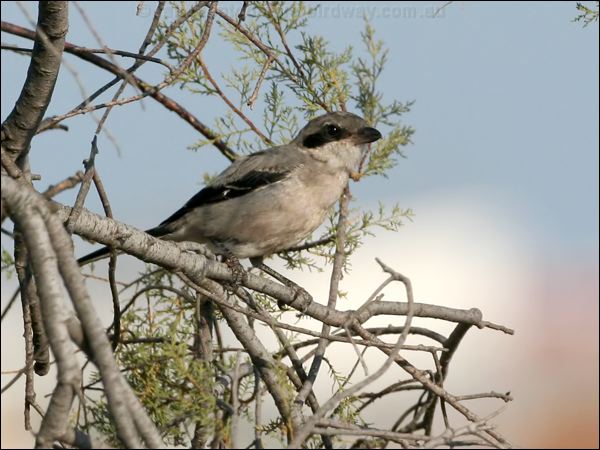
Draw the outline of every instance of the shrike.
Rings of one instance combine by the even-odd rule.
[[[173,241],[191,241],[207,244],[212,251],[226,256],[261,261],[263,257],[285,250],[295,245],[317,228],[324,220],[328,211],[341,195],[351,173],[355,172],[367,145],[381,138],[381,133],[368,125],[360,116],[346,112],[334,112],[325,114],[310,121],[289,144],[274,147],[239,158],[160,225],[147,231],[150,235]],[[78,259],[81,265],[109,256],[110,251],[106,247]]]

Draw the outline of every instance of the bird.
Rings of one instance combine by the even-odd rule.
[[[240,157],[193,196],[179,209],[157,226],[146,231],[151,236],[172,241],[191,241],[207,245],[212,252],[237,261],[248,258],[254,266],[260,266],[264,258],[295,246],[321,225],[330,209],[342,194],[350,176],[355,173],[368,145],[382,138],[381,133],[356,114],[338,111],[326,113],[309,121],[288,144],[273,147]],[[110,248],[104,247],[79,259],[78,264],[84,265],[109,256]]]

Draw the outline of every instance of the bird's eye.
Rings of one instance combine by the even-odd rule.
[[[328,135],[332,137],[336,137],[340,135],[341,131],[341,130],[338,126],[331,124],[330,124],[326,126],[326,131]]]

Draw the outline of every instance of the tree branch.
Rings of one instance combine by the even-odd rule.
[[[163,94],[139,78],[132,75],[142,91],[144,96],[149,96],[161,104],[166,108],[174,112],[210,141],[219,151],[231,161],[235,160],[238,156],[236,152],[230,148],[224,141],[220,139],[216,133],[192,114],[180,104],[169,97]],[[79,47],[69,42],[64,42],[64,51],[76,56],[116,75],[124,79],[128,76],[124,70],[101,57],[83,50]],[[28,39],[34,39],[35,35],[34,31],[6,22],[2,21],[0,25],[1,30]],[[55,120],[49,120],[46,126],[51,126],[55,124]]]
[[[27,152],[31,141],[41,122],[49,104],[59,72],[65,39],[68,28],[68,3],[64,1],[54,1],[50,2],[40,2],[38,20],[37,32],[32,34],[35,41],[26,79],[19,97],[12,111],[2,125],[2,147],[7,150],[13,160]]]

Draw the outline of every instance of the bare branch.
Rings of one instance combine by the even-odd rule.
[[[161,93],[156,87],[150,86],[139,78],[135,78],[143,93],[143,96],[149,96],[159,102],[166,108],[174,112],[204,136],[211,141],[214,146],[225,156],[230,160],[234,160],[238,157],[235,151],[228,147],[226,143],[221,140],[218,135],[177,102]],[[65,41],[64,47],[64,51],[75,55],[122,78],[126,78],[123,70],[100,57],[91,53],[78,50],[79,47]],[[33,39],[35,35],[33,31],[2,21],[1,26],[2,31],[26,38]],[[95,108],[83,108],[78,112],[67,116],[70,117],[74,115],[91,111]],[[115,102],[115,104],[124,104],[129,102],[138,100],[143,97],[135,97],[125,101]],[[64,118],[59,117],[47,122],[47,127]]]
[[[50,102],[60,67],[63,48],[68,27],[67,19],[68,15],[68,5],[66,1],[56,1],[52,2],[40,2],[38,20],[38,34],[32,36],[35,40],[27,76],[20,95],[13,109],[2,125],[2,148],[9,152],[11,159],[16,160],[22,153],[26,153]],[[48,39],[46,44],[42,38],[43,34]]]

